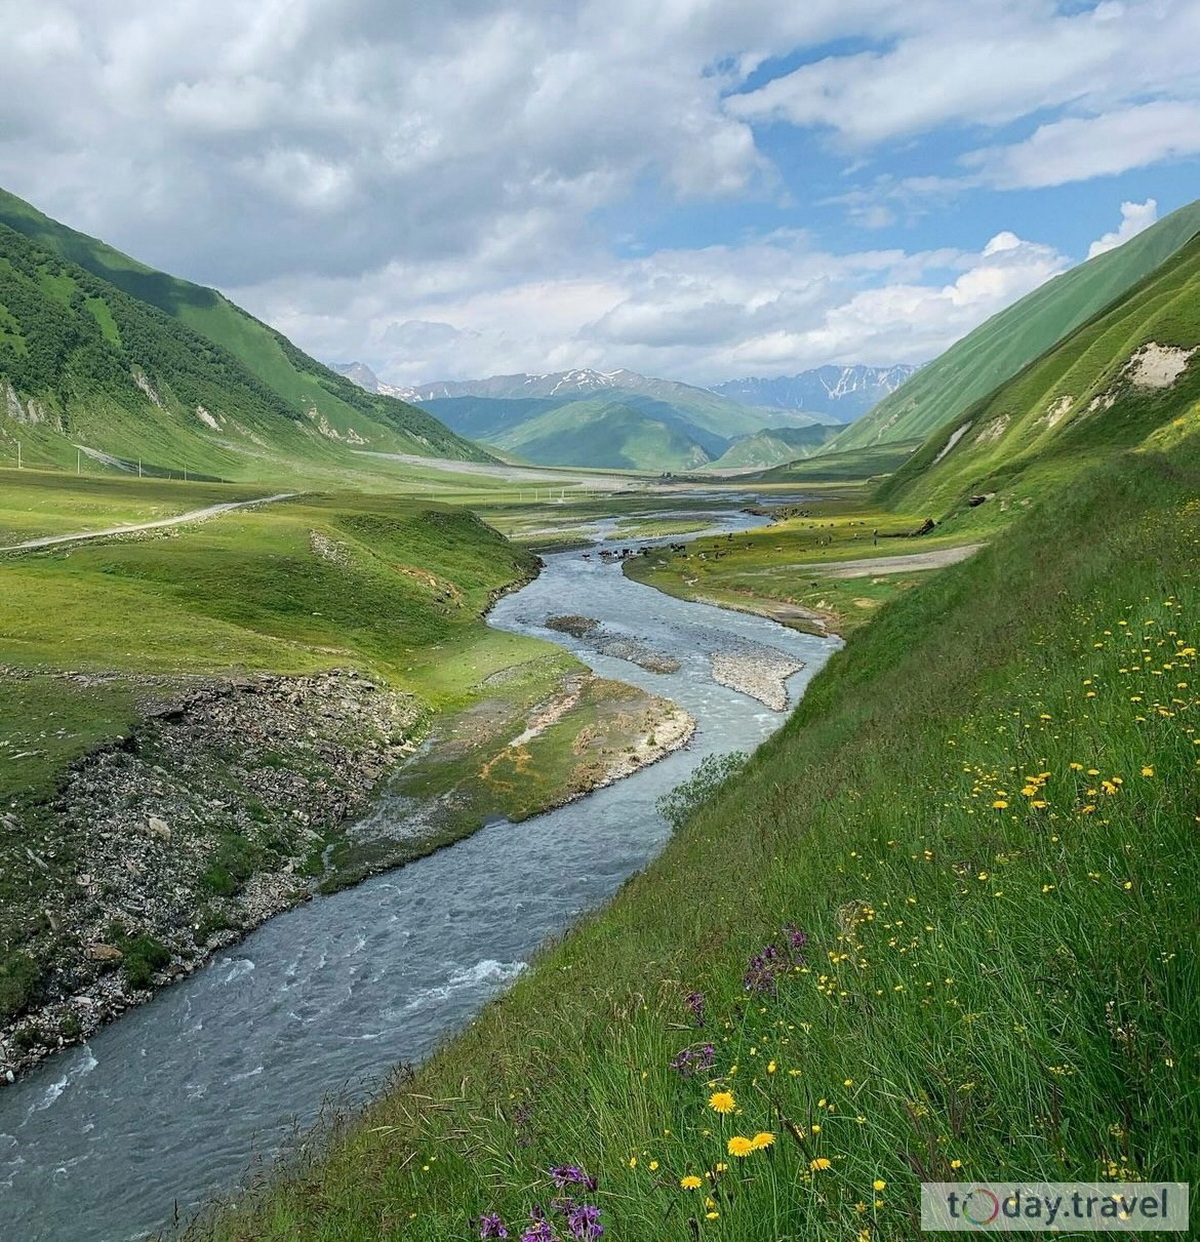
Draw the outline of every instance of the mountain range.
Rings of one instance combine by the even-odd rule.
[[[860,417],[911,377],[918,369],[916,365],[898,364],[886,367],[859,365],[840,366],[829,365],[771,379],[754,377],[732,380],[713,386],[712,391],[748,406],[807,412],[816,415],[828,415],[842,423],[849,423]]]
[[[358,468],[357,448],[486,462],[490,454],[449,431],[431,415],[389,395],[369,395],[216,292],[153,269],[46,216],[13,195],[0,190],[0,457],[15,458],[18,444],[25,464],[75,466],[80,454],[88,456],[90,468],[137,469],[153,474],[181,473],[227,479],[321,477]]]
[[[840,423],[857,415],[909,375],[914,368],[828,367],[777,380],[740,380],[712,389],[646,376],[626,369],[604,372],[586,368],[535,375],[521,373],[400,388],[383,383],[366,365],[356,361],[335,368],[370,392],[389,394],[419,405],[462,435],[535,463],[679,472],[760,469],[815,452],[835,434]],[[765,397],[760,405],[751,399],[756,391]]]

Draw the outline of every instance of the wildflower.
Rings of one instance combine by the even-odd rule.
[[[957,1170],[962,1168],[962,1160],[956,1159],[951,1161],[951,1168]]]
[[[1144,777],[1153,777],[1155,774],[1155,769],[1151,766],[1147,765],[1142,767],[1141,774]]]
[[[1004,799],[997,799],[993,801],[992,806],[995,809],[1008,809],[1009,803]]]
[[[755,1150],[752,1139],[741,1136],[733,1136],[728,1141],[727,1147],[729,1154],[735,1157],[742,1158],[748,1155]]]
[[[681,1188],[691,1191],[700,1188],[703,1183],[700,1177],[693,1175],[688,1175],[680,1178],[680,1184]]]
[[[711,1220],[715,1220],[719,1218],[719,1212],[715,1210],[711,1210],[706,1213],[706,1219]]]
[[[886,1189],[887,1183],[881,1179],[876,1179],[872,1184],[873,1188],[876,1192],[880,1192]]]
[[[650,1160],[648,1167],[651,1171],[656,1171],[659,1167],[659,1162],[656,1160]]]
[[[670,1063],[670,1067],[685,1076],[707,1072],[715,1062],[715,1046],[709,1042],[695,1047],[683,1049]]]
[[[570,1184],[580,1184],[590,1191],[594,1191],[598,1185],[595,1178],[588,1175],[578,1166],[557,1166],[549,1169],[549,1174],[553,1179],[557,1188],[562,1189]]]
[[[788,939],[791,948],[798,951],[804,949],[808,941],[808,934],[790,923],[783,928],[783,933]]]
[[[496,1213],[490,1213],[481,1217],[479,1221],[479,1238],[484,1239],[490,1239],[494,1238],[505,1239],[510,1236],[501,1218]]]
[[[814,1171],[819,1171],[826,1170],[832,1167],[832,1161],[824,1157],[819,1157],[810,1161],[810,1169]]]
[[[555,1242],[555,1237],[550,1225],[545,1219],[534,1219],[528,1229],[521,1234],[520,1242]]]
[[[709,1107],[723,1115],[728,1115],[736,1108],[736,1100],[731,1092],[725,1091],[723,1092],[714,1092],[709,1098]]]
[[[600,1222],[600,1209],[594,1205],[580,1204],[570,1209],[567,1215],[568,1226],[574,1239],[597,1239],[602,1237],[605,1231],[603,1226]]]
[[[775,1142],[775,1135],[770,1132],[758,1132],[751,1141],[753,1150],[761,1150],[769,1147]]]
[[[705,1024],[705,997],[700,991],[689,991],[684,998],[684,1003],[691,1014],[695,1025],[699,1028]]]

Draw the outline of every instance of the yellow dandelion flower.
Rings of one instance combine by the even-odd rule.
[[[814,1171],[819,1171],[826,1170],[832,1167],[832,1162],[829,1158],[819,1157],[810,1161],[810,1169]]]
[[[709,1100],[709,1107],[721,1114],[726,1115],[734,1111],[736,1103],[733,1093],[726,1091],[712,1093]]]
[[[962,1168],[962,1161],[958,1159],[950,1161],[951,1168],[957,1170]]]
[[[728,1141],[727,1147],[730,1155],[735,1157],[742,1158],[753,1152],[755,1148],[752,1140],[742,1136],[733,1136]]]
[[[872,1184],[875,1191],[879,1192],[886,1189],[887,1183],[881,1179],[876,1179]]]
[[[693,1175],[689,1175],[681,1178],[680,1183],[681,1188],[691,1191],[700,1188],[703,1183],[700,1177]]]
[[[995,809],[1008,809],[1009,803],[1004,799],[997,799],[993,801],[992,806]]]
[[[656,1171],[659,1167],[659,1162],[656,1160],[651,1160],[648,1165],[648,1168],[652,1171]]]
[[[719,1218],[719,1212],[715,1210],[711,1210],[706,1213],[706,1219],[711,1220],[715,1220]]]
[[[758,1132],[751,1141],[754,1150],[761,1150],[769,1147],[775,1142],[775,1135],[770,1132]]]
[[[636,1155],[629,1157],[628,1166],[630,1169],[635,1168],[637,1164],[637,1159]]]
[[[1155,774],[1155,769],[1151,766],[1147,765],[1142,767],[1141,774],[1144,777],[1153,777]]]

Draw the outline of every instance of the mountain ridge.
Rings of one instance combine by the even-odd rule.
[[[1173,212],[1122,245],[1086,261],[1053,278],[986,321],[916,373],[827,446],[826,452],[842,452],[894,441],[923,439],[1010,379],[1136,285],[1200,232],[1200,204],[1199,200]]]
[[[426,412],[386,396],[369,396],[217,292],[158,271],[56,221],[10,193],[0,190],[0,438],[14,446],[19,426],[26,461],[75,466],[79,452],[114,468],[141,459],[150,470],[242,478],[295,473],[301,462],[325,470],[351,468],[350,450],[360,447],[477,461],[491,460],[487,452],[452,433]]]

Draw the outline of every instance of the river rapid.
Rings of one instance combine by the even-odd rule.
[[[786,716],[712,680],[712,654],[775,648],[805,663],[786,683],[792,706],[839,642],[787,630],[765,619],[678,600],[624,578],[619,565],[600,560],[599,547],[630,546],[631,540],[548,556],[536,581],[497,603],[489,623],[565,646],[599,674],[639,685],[675,701],[698,719],[691,745],[599,792],[517,825],[494,821],[468,840],[328,898],[314,900],[276,917],[192,975],[102,1030],[88,1044],[44,1061],[27,1078],[0,1092],[0,1237],[8,1242],[126,1242],[186,1221],[202,1203],[231,1192],[257,1169],[283,1154],[326,1104],[358,1104],[376,1094],[399,1062],[418,1063],[524,969],[538,945],[602,902],[658,853],[670,832],[655,808],[656,799],[687,778],[703,757],[754,748],[782,724]],[[601,621],[607,631],[670,654],[680,669],[667,675],[598,652],[584,642],[544,627],[550,616],[580,614]],[[745,529],[762,523],[740,514],[726,515],[722,530]]]

